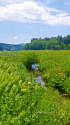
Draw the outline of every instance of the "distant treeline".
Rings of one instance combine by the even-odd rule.
[[[12,51],[18,51],[22,49],[24,44],[22,45],[23,44],[19,44],[13,45],[15,44],[10,44],[0,43],[0,51],[5,51],[3,50]]]
[[[39,38],[40,39],[36,38],[33,38],[31,41],[31,43],[27,43],[23,46],[23,50],[46,50],[44,49],[53,50],[60,50],[64,49],[65,50],[69,50],[70,48],[70,35],[68,35],[64,37],[63,37],[60,35],[56,37],[47,38],[47,37],[43,39]]]

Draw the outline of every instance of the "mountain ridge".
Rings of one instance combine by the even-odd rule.
[[[7,51],[18,51],[22,50],[22,49],[25,44],[26,43],[21,44],[23,43],[17,44],[12,44],[4,43],[0,43],[0,51],[6,50]]]

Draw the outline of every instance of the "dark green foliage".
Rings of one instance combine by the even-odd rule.
[[[23,45],[22,44],[18,44],[14,45],[15,44],[10,44],[0,43],[0,48],[1,52],[3,50],[11,51],[10,50],[14,51],[18,51],[22,49]]]
[[[1,52],[3,50],[1,46],[0,49]]]
[[[44,49],[53,50],[60,50],[64,49],[65,51],[66,49],[69,50],[70,48],[70,35],[66,35],[68,36],[62,38],[62,36],[60,36],[48,38],[47,37],[43,39],[39,38],[40,39],[36,38],[33,38],[31,41],[31,43],[27,43],[23,46],[23,50],[46,50]]]
[[[26,43],[23,48],[25,50],[44,50],[46,45],[46,40],[44,39],[38,39],[40,40],[36,39],[34,39],[30,41],[32,42],[30,43]]]
[[[29,69],[31,69],[32,64],[34,64],[38,62],[38,58],[36,54],[33,52],[28,52],[21,58],[23,59],[21,59],[24,65]]]
[[[70,35],[67,35],[67,36],[63,38],[63,43],[67,45],[70,44]]]

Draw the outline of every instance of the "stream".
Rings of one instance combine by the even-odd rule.
[[[42,86],[43,84],[46,89],[47,91],[48,87],[45,87],[45,83],[43,81],[38,69],[39,65],[37,64],[33,64],[32,66],[32,70],[34,70],[37,76],[37,78],[35,79],[37,83],[41,83]],[[63,93],[65,94],[61,93],[60,94],[63,99],[64,97],[66,101],[68,99],[70,102],[70,98],[69,94],[67,94]]]
[[[37,77],[36,82],[38,83],[42,83],[40,84],[45,86],[45,83],[43,81],[38,69],[39,65],[37,64],[33,64],[32,67],[33,71],[34,69],[36,74],[37,74]]]

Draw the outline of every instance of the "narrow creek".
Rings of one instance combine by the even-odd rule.
[[[45,84],[42,79],[42,78],[38,69],[39,65],[38,64],[34,64],[33,63],[32,68],[35,72],[37,77],[36,76],[36,81],[37,83],[41,83],[42,86],[43,84],[46,89],[47,89],[49,88],[45,87]]]
[[[43,81],[38,68],[40,66],[37,64],[33,64],[32,66],[32,70],[34,70],[36,75],[36,79],[35,79],[37,83],[41,83],[42,86],[43,84],[46,89],[47,89],[49,88],[45,86],[45,83],[44,81]],[[70,95],[65,93],[60,92],[61,97],[64,98],[65,98],[66,101],[68,99],[70,102]]]

